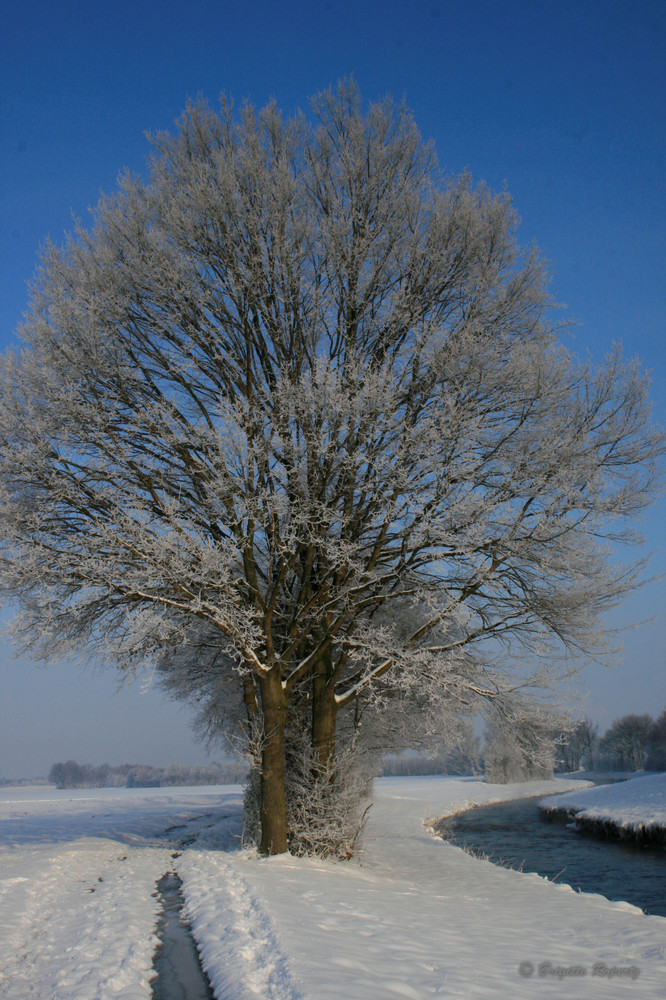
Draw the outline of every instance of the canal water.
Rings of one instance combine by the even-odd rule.
[[[443,838],[501,865],[526,872],[535,872],[551,880],[566,883],[585,892],[599,893],[612,900],[628,901],[648,913],[666,916],[666,849],[663,845],[641,846],[630,843],[600,840],[578,833],[565,823],[546,821],[539,815],[538,804],[544,796],[478,807],[440,821],[437,831]]]

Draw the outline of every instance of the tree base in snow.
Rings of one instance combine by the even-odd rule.
[[[315,856],[347,861],[357,854],[367,812],[370,807],[371,774],[359,760],[359,756],[352,747],[339,752],[329,766],[323,770],[306,738],[297,739],[288,746],[286,786],[287,808],[287,838],[290,853],[297,856]],[[250,772],[245,791],[243,843],[245,847],[257,847],[261,840],[260,817],[260,776],[258,763]]]

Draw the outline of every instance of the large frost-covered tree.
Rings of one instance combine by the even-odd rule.
[[[509,645],[541,660],[556,649],[595,650],[599,615],[636,583],[636,570],[615,566],[605,545],[652,496],[662,439],[649,428],[646,377],[615,350],[598,370],[577,361],[557,340],[544,269],[536,252],[520,252],[511,202],[462,177],[444,180],[406,109],[385,100],[363,111],[353,84],[344,83],[312,100],[311,113],[285,120],[275,106],[214,112],[202,101],[189,106],[173,134],[156,134],[149,181],[125,175],[115,196],[101,200],[89,231],[79,225],[62,250],[47,245],[22,333],[24,347],[3,359],[0,422],[1,581],[4,593],[19,609],[13,632],[24,647],[47,658],[75,648],[104,656],[125,670],[159,662],[183,693],[199,691],[234,726],[241,719],[257,750],[262,852],[277,853],[289,847],[285,785],[285,732],[307,735],[314,774],[330,775],[338,731],[355,731],[363,719],[385,743],[393,726],[403,733],[443,706],[504,699],[523,682],[506,668]]]

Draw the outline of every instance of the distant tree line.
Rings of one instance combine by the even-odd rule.
[[[553,774],[585,770],[602,772],[619,771],[666,771],[666,710],[655,720],[650,715],[629,714],[615,720],[603,734],[599,735],[599,727],[588,719],[579,720],[532,710],[522,714],[488,719],[483,744],[470,728],[462,728],[453,742],[442,743],[437,752],[426,755],[418,754],[388,755],[383,762],[383,775],[470,774],[485,772],[487,782],[498,783],[549,779]]]
[[[0,776],[0,787],[7,787],[36,786],[44,784],[44,777],[28,778],[9,778],[5,776]]]
[[[599,736],[598,727],[588,719],[580,720],[570,732],[564,734],[559,749],[558,772],[568,772],[582,769],[598,771],[635,771],[639,770],[658,771],[666,770],[666,709],[655,720],[648,714],[628,714],[615,720],[603,735]]]
[[[615,720],[601,736],[597,726],[588,719],[577,720],[565,715],[528,712],[522,717],[496,718],[488,725],[483,750],[483,760],[486,780],[495,783],[547,779],[556,772],[563,773],[585,770],[603,772],[619,771],[630,772],[642,770],[657,771],[666,770],[666,710],[655,720],[649,715],[628,714]]]
[[[52,764],[47,780],[58,788],[131,787],[156,787],[194,785],[234,784],[243,782],[247,775],[247,765],[242,761],[215,762],[191,767],[173,764],[166,768],[137,764],[124,764],[115,767],[105,763],[99,766],[69,760]]]

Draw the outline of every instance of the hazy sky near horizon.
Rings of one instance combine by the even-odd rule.
[[[390,93],[406,100],[424,137],[435,140],[441,166],[454,175],[465,169],[495,190],[509,189],[521,220],[521,242],[537,244],[551,265],[553,297],[577,323],[570,336],[574,350],[600,360],[618,339],[652,371],[655,420],[665,426],[666,332],[665,244],[666,224],[666,8],[661,0],[538,0],[331,0],[318,6],[304,0],[234,3],[193,0],[117,0],[112,4],[91,4],[86,0],[26,0],[5,8],[1,41],[0,350],[8,347],[26,304],[39,246],[48,237],[58,244],[76,216],[84,221],[102,191],[112,192],[124,167],[142,173],[149,148],[144,132],[171,128],[189,99],[201,93],[214,105],[221,92],[262,106],[272,96],[287,114],[342,77],[353,74],[365,101]],[[14,655],[9,642],[0,642],[0,777],[45,775],[53,761],[73,758],[83,762],[193,763],[207,759],[203,748],[192,741],[189,712],[136,682],[118,691],[121,676],[64,663],[43,668]],[[666,628],[663,580],[649,583],[612,617],[612,626],[653,618],[624,635],[624,650],[613,673],[596,664],[585,668],[574,708],[605,726],[627,711],[657,714],[666,706]],[[666,574],[666,545],[663,528],[666,504],[662,499],[639,525],[653,554],[648,574]]]

